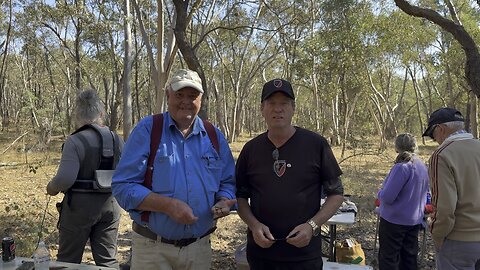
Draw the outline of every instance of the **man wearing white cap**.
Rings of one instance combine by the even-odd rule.
[[[162,131],[152,167],[147,165],[151,147],[150,142],[154,121],[152,116],[148,116],[139,122],[126,142],[122,156],[112,181],[112,191],[121,207],[128,211],[133,221],[132,230],[132,256],[131,269],[211,269],[211,250],[209,234],[214,230],[214,219],[227,215],[235,202],[234,160],[226,140],[218,129],[214,128],[217,142],[216,147],[206,128],[207,124],[198,117],[203,92],[202,81],[195,71],[181,69],[173,74],[167,84],[166,91],[168,111],[163,114],[163,122],[160,126]],[[144,185],[144,180],[147,170],[152,173],[151,189]],[[141,215],[149,211],[147,220]]]
[[[434,210],[430,222],[430,228],[436,251],[436,266],[438,270],[463,269],[474,269],[475,263],[480,257],[480,141],[464,130],[464,118],[458,110],[451,108],[440,108],[430,115],[428,126],[422,136],[429,136],[440,145],[431,156],[429,164],[430,185],[432,190],[432,203]]]

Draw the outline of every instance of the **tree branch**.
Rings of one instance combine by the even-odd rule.
[[[21,135],[14,140],[10,145],[3,150],[1,154],[3,155],[7,150],[11,147],[19,140],[29,133],[29,131],[27,131]]]
[[[210,33],[220,29],[226,30],[233,31],[240,29],[250,29],[268,32],[276,32],[283,28],[285,25],[280,26],[276,29],[270,29],[252,26],[246,25],[243,25],[239,26],[231,27],[221,26],[215,27],[209,30],[203,35],[201,36],[197,42],[193,47],[194,50],[199,46]]]
[[[465,76],[472,90],[477,95],[475,96],[480,97],[480,54],[474,40],[462,25],[458,24],[453,21],[443,17],[438,13],[436,11],[411,5],[407,0],[394,0],[397,6],[406,13],[412,16],[424,18],[438,25],[448,32],[452,34],[462,47],[466,55]]]
[[[450,13],[454,22],[459,25],[462,25],[461,21],[459,19],[456,11],[454,6],[453,5],[450,0],[447,0],[445,1],[448,7]]]

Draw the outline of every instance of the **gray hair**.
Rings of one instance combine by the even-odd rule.
[[[414,136],[408,133],[403,133],[405,134],[400,134],[396,137],[395,144],[396,151],[400,154],[396,157],[395,163],[406,162],[412,160],[415,151],[418,149],[416,139]]]
[[[91,89],[85,89],[78,94],[76,98],[75,114],[75,118],[78,126],[82,126],[86,124],[90,124],[94,123],[102,125],[103,123],[103,118],[106,114],[105,109],[97,94],[95,90]]]
[[[455,131],[462,130],[465,128],[465,123],[462,121],[454,121],[450,122],[442,123],[445,125],[449,128]]]

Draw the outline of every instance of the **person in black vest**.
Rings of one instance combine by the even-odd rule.
[[[123,140],[115,133],[103,124],[106,113],[102,104],[94,90],[88,89],[79,93],[76,99],[75,115],[77,130],[67,138],[63,146],[61,161],[56,176],[47,184],[47,193],[53,196],[61,192],[65,193],[63,201],[57,204],[60,214],[59,221],[57,225],[59,230],[59,248],[57,256],[58,261],[74,263],[81,263],[82,258],[87,240],[90,240],[93,257],[97,266],[118,268],[118,263],[116,259],[117,251],[117,240],[121,209],[113,196],[109,187],[96,176],[97,171],[109,172],[114,169],[119,159],[123,146]]]
[[[262,269],[323,269],[321,246],[320,227],[336,212],[343,201],[343,186],[340,179],[342,172],[325,138],[309,130],[291,125],[295,107],[295,96],[291,85],[287,80],[275,79],[264,84],[261,97],[261,112],[269,129],[250,141],[243,147],[236,164],[236,174],[238,209],[238,214],[248,226],[247,241],[247,259],[250,269],[257,270]],[[327,196],[325,203],[320,209],[322,189]]]

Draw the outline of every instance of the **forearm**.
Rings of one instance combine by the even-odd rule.
[[[180,200],[173,198],[168,197],[154,193],[155,192],[150,192],[140,203],[136,208],[136,210],[147,211],[162,213],[168,216],[174,221],[180,224],[190,225],[196,222],[199,218],[195,216],[191,207],[186,203]]]
[[[319,211],[311,218],[314,222],[320,226],[320,225],[325,223],[334,215],[341,205],[343,201],[343,195],[329,195]]]
[[[144,198],[144,199],[136,208],[136,210],[143,211],[145,211],[167,213],[169,212],[175,199],[151,192]]]
[[[237,198],[238,208],[238,214],[242,220],[246,223],[249,228],[252,229],[255,225],[260,223],[257,219],[253,214],[246,198]]]

